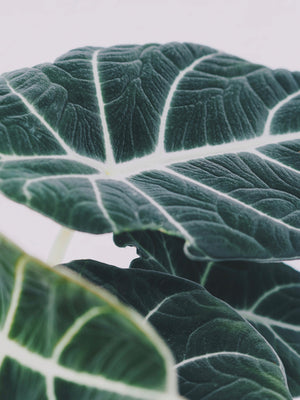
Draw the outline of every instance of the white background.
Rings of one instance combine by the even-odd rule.
[[[151,42],[188,41],[207,45],[274,68],[282,67],[294,70],[300,70],[300,0],[153,0],[149,1],[119,0],[25,0],[15,1],[0,0],[0,73],[19,68],[53,60],[70,49],[84,45],[103,46]],[[59,230],[58,224],[22,206],[9,201],[2,196],[0,200],[0,232],[4,233],[28,251],[42,259],[46,260],[52,244]],[[92,258],[125,267],[136,253],[131,249],[121,249],[112,246],[112,235],[94,235],[75,233],[63,261],[68,261],[75,258]]]

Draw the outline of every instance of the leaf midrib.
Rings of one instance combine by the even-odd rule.
[[[77,153],[62,155],[47,155],[43,156],[27,155],[14,155],[0,154],[0,161],[6,162],[27,161],[32,161],[40,159],[64,159],[84,164],[95,169],[95,173],[101,174],[101,179],[114,179],[127,178],[142,173],[164,168],[173,164],[177,164],[204,159],[209,157],[233,154],[247,153],[254,154],[263,159],[270,158],[262,154],[260,156],[259,148],[273,144],[278,144],[291,141],[300,140],[300,132],[289,133],[277,135],[270,135],[266,137],[261,136],[250,139],[243,140],[216,145],[207,145],[191,149],[169,152],[158,154],[154,152],[148,155],[130,160],[110,165],[89,157],[83,156]],[[270,162],[281,164],[283,168],[287,168],[299,174],[299,170],[287,166],[279,161],[270,159]]]
[[[254,153],[258,155],[259,148],[272,144],[277,144],[290,141],[300,140],[300,132],[296,132],[277,135],[270,135],[266,137],[261,136],[250,139],[243,140],[216,145],[207,145],[191,149],[171,152],[166,152],[159,154],[154,152],[145,156],[120,163],[116,163],[112,168],[107,171],[107,179],[117,179],[129,177],[136,175],[140,173],[153,171],[155,169],[161,169],[173,164],[177,164],[204,159],[209,157],[243,153]],[[294,169],[294,173],[300,173],[300,171]],[[285,169],[286,165],[282,164],[282,165]]]

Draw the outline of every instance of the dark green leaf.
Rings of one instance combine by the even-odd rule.
[[[45,64],[4,74],[0,80],[0,190],[12,199],[25,204],[74,229],[97,233],[143,230],[159,230],[184,238],[188,254],[199,259],[231,259],[274,260],[300,257],[300,73],[281,70],[274,71],[200,45],[171,43],[166,45],[120,46],[105,49],[87,47],[74,50],[59,58],[52,64]]]
[[[291,399],[286,384],[284,371],[277,355],[265,339],[232,309],[225,303],[212,296],[202,287],[194,282],[158,272],[135,269],[121,269],[89,260],[71,262],[68,266],[80,273],[90,281],[108,289],[121,300],[134,308],[152,324],[168,344],[176,360],[181,394],[191,400],[228,400],[237,399],[241,400],[252,399]]]
[[[276,351],[284,364],[291,393],[295,396],[300,396],[300,273],[284,264],[280,263],[264,264],[236,261],[213,263],[215,262],[201,263],[187,259],[182,250],[181,240],[158,233],[146,232],[124,234],[115,238],[117,244],[122,245],[130,244],[138,247],[140,258],[133,261],[130,267],[152,269],[199,282],[213,295],[224,300],[232,306],[258,330],[268,341]]]
[[[0,236],[0,271],[1,275],[0,294],[1,303],[0,322],[0,397],[4,400],[147,400],[161,399],[179,400],[176,389],[176,380],[171,355],[163,342],[146,322],[133,311],[123,306],[105,290],[98,288],[66,268],[59,272],[28,256],[5,239]]]

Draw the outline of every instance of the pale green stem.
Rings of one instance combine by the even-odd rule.
[[[211,269],[213,266],[214,262],[208,262],[208,263],[203,274],[201,279],[200,284],[205,287],[208,277],[209,273],[210,273]]]
[[[71,239],[74,232],[74,231],[69,229],[65,227],[62,227],[59,232],[53,244],[48,256],[47,263],[51,266],[57,265],[61,263],[65,254]]]

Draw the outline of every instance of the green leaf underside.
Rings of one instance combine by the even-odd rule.
[[[234,261],[226,262],[198,262],[187,259],[183,252],[180,239],[170,237],[159,233],[147,232],[124,234],[115,238],[118,245],[125,245],[130,244],[138,247],[140,258],[133,261],[131,267],[135,268],[159,271],[195,281],[204,285],[207,290],[215,296],[225,301],[237,310],[239,314],[249,321],[267,340],[275,350],[284,364],[290,390],[293,396],[300,396],[300,273],[284,264],[276,263],[264,264]]]
[[[74,229],[96,233],[142,230],[159,230],[184,238],[188,255],[201,259],[265,259],[269,260],[295,258],[300,255],[300,73],[283,70],[274,71],[200,45],[171,43],[166,45],[120,46],[105,49],[88,47],[74,50],[59,58],[52,64],[46,64],[5,74],[0,77],[0,190],[12,199],[25,204]]]
[[[291,399],[285,381],[285,377],[277,355],[261,335],[246,322],[228,305],[212,296],[200,285],[190,281],[159,272],[134,269],[121,269],[90,260],[79,260],[66,265],[91,281],[109,290],[122,301],[133,307],[152,324],[168,344],[174,355],[179,379],[180,393],[188,399],[192,400],[247,399]]]
[[[0,331],[0,399],[29,400],[64,400],[101,399],[128,400],[179,399],[176,390],[176,379],[172,364],[172,358],[162,341],[145,321],[134,312],[124,307],[107,292],[94,286],[68,270],[60,272],[55,271],[28,256],[4,239],[0,237],[0,256],[1,278],[0,296],[1,300]]]

